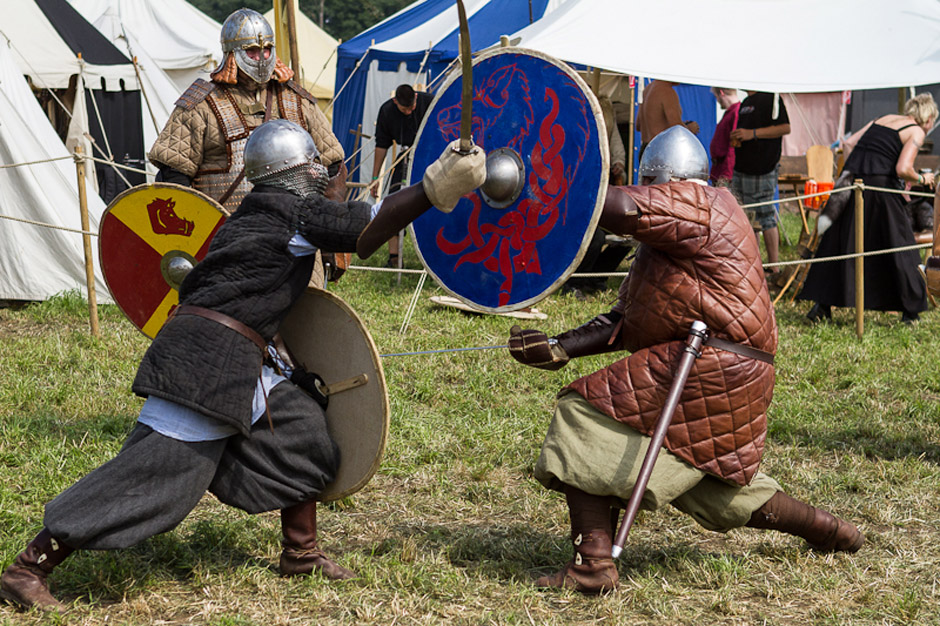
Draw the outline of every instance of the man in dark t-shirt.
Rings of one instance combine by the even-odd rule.
[[[742,102],[739,110],[737,127],[730,135],[732,144],[735,148],[735,159],[731,190],[742,205],[773,201],[777,186],[778,167],[782,151],[782,137],[791,131],[787,111],[782,99],[777,104],[778,109],[774,115],[775,94],[752,91],[748,91],[748,97]],[[779,232],[773,203],[746,209],[754,231],[762,231],[769,263],[776,263],[779,259]],[[777,272],[776,267],[767,273]]]
[[[383,103],[379,110],[376,122],[375,139],[376,145],[373,162],[373,182],[377,180],[389,148],[395,143],[398,147],[397,159],[402,151],[413,145],[419,127],[433,99],[431,94],[423,92],[415,92],[411,85],[403,84],[396,89],[394,97]],[[388,193],[396,191],[401,188],[408,161],[406,156],[392,170]],[[400,245],[398,235],[389,240],[389,266],[398,265],[398,260]],[[372,196],[378,198],[379,185],[375,184],[371,189]]]

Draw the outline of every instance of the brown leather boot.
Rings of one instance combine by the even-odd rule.
[[[569,588],[585,594],[594,594],[611,591],[619,584],[619,574],[611,554],[613,530],[610,498],[592,495],[566,484],[564,489],[569,510],[571,525],[571,537],[575,551],[573,559],[563,568],[556,573],[538,578],[534,585],[543,588]]]
[[[782,492],[777,492],[769,501],[753,513],[746,526],[750,527],[776,530],[804,538],[814,550],[822,552],[857,552],[866,539],[856,526],[825,511],[795,499]]]
[[[74,550],[52,536],[48,530],[43,529],[16,558],[0,577],[0,597],[12,602],[25,609],[36,607],[44,611],[63,610],[65,605],[56,600],[48,590],[47,575]]]
[[[333,580],[356,578],[356,574],[332,561],[318,548],[316,528],[316,501],[309,501],[281,509],[282,544],[283,548],[280,558],[279,568],[283,576],[306,575],[316,571]]]

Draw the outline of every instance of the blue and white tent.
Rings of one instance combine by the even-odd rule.
[[[404,83],[434,87],[458,57],[458,18],[455,0],[419,0],[339,46],[338,51],[333,116],[334,133],[343,144],[347,157],[353,154],[355,142],[354,132],[362,123],[362,133],[372,136],[374,130],[375,118],[382,103],[390,98],[395,88]],[[501,35],[510,34],[537,20],[560,4],[561,0],[464,0],[469,24],[472,49],[476,52],[497,44]],[[364,169],[371,174],[371,147],[367,144],[361,154],[365,158]],[[360,163],[358,156],[352,163]],[[356,172],[351,179],[359,179]]]
[[[339,46],[338,51],[332,128],[344,147],[351,170],[362,164],[351,176],[351,180],[360,180],[359,171],[371,174],[374,141],[365,140],[358,155],[350,159],[356,148],[355,132],[360,124],[363,135],[373,136],[378,107],[391,97],[395,88],[402,83],[425,86],[431,93],[459,57],[457,8],[454,0],[418,0],[397,13]],[[563,5],[578,4],[570,0],[465,0],[473,52],[477,52],[498,44],[501,35],[509,35],[512,42],[516,44],[514,33],[560,11]],[[683,85],[678,90],[685,117],[698,121],[702,127],[699,137],[707,146],[715,125],[715,102],[707,88],[694,85]],[[610,68],[611,64],[606,62],[597,67]]]

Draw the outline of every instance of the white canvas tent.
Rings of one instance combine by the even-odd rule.
[[[162,127],[178,91],[157,66],[150,64],[135,65],[127,53],[114,45],[65,0],[24,0],[6,12],[0,26],[0,32],[8,39],[18,65],[29,78],[34,88],[71,94],[77,83],[84,97],[75,97],[76,109],[86,106],[88,123],[81,128],[70,132],[70,137],[95,137],[94,151],[86,143],[86,153],[101,158],[113,158],[116,162],[140,168],[145,165],[144,152],[156,137],[157,127]],[[99,191],[107,201],[129,185],[144,182],[144,176],[100,165],[96,167]],[[73,123],[83,118],[70,111],[64,111]],[[156,117],[151,112],[155,108],[161,117]]]
[[[168,75],[176,87],[177,92],[181,93],[197,78],[208,79],[208,73],[220,63],[222,55],[220,43],[221,25],[185,0],[68,0],[84,17],[115,42],[117,37],[124,35],[136,55],[145,54]],[[126,50],[126,43],[118,48]]]
[[[658,2],[622,2],[610,0],[566,0],[558,10],[514,34],[519,46],[539,50],[564,60],[627,74],[701,85],[712,85],[781,93],[827,92],[936,84],[940,75],[940,3],[936,0],[751,0],[662,0]]]
[[[43,300],[62,291],[78,289],[87,297],[82,236],[74,232],[48,228],[9,219],[9,217],[73,229],[81,229],[76,169],[68,151],[51,125],[30,89],[5,39],[0,38],[0,217],[0,276],[0,300]],[[99,219],[104,209],[104,202],[93,193],[87,193],[91,232],[97,232]],[[96,266],[96,293],[99,302],[111,302],[110,296]]]

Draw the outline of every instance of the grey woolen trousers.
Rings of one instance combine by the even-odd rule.
[[[72,548],[104,550],[124,548],[176,527],[197,504],[207,490],[225,503],[252,513],[278,509],[313,499],[334,479],[340,462],[339,451],[328,432],[324,412],[316,402],[292,383],[285,381],[276,386],[269,395],[268,404],[274,428],[272,432],[265,416],[255,423],[249,437],[234,435],[224,439],[204,442],[183,442],[161,435],[147,426],[138,423],[127,439],[118,455],[85,476],[46,505],[44,524],[53,535]]]

